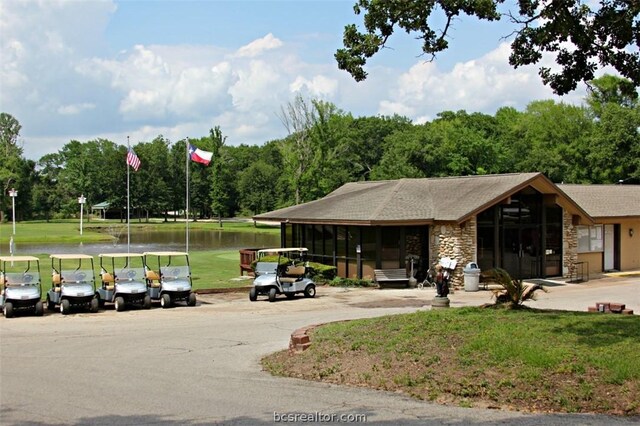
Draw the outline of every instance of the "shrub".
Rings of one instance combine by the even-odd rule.
[[[501,285],[503,289],[493,290],[493,295],[496,300],[496,304],[509,304],[513,308],[517,308],[521,306],[524,301],[531,300],[535,300],[535,291],[540,290],[544,292],[548,291],[542,286],[537,284],[525,285],[521,279],[513,279],[508,272],[500,268],[496,268],[488,272],[490,277],[497,283]]]
[[[360,279],[348,278],[343,278],[337,277],[333,279],[327,284],[336,287],[374,287],[378,285],[371,280]]]

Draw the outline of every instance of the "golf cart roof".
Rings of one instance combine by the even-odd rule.
[[[99,254],[98,256],[102,258],[102,257],[109,258],[124,258],[137,257],[141,257],[144,255],[141,253],[106,253],[104,254]]]
[[[306,252],[309,250],[306,248],[298,247],[300,248],[275,248],[265,249],[261,249],[256,252],[260,254],[263,253],[278,253],[299,252]]]
[[[145,252],[144,255],[147,256],[147,255],[152,256],[187,256],[188,254],[187,252],[167,251],[160,251],[156,252]]]
[[[40,260],[36,257],[32,256],[0,256],[0,261],[5,262],[12,262],[14,261],[19,262],[34,261],[38,261]]]
[[[88,259],[93,259],[93,256],[85,254],[51,254],[50,257],[52,259],[67,260]]]

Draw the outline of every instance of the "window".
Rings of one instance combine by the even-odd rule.
[[[602,225],[588,227],[586,226],[577,226],[578,248],[578,253],[597,252],[603,252],[603,232]]]

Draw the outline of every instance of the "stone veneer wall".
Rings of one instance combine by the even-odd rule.
[[[575,271],[576,267],[576,262],[578,261],[577,246],[578,246],[577,239],[577,231],[572,221],[572,215],[565,210],[563,210],[563,268],[562,272],[564,277],[571,277]]]
[[[477,230],[476,221],[475,217],[459,225],[455,223],[437,223],[430,227],[430,235],[429,239],[430,243],[430,265],[434,265],[443,257],[447,257],[457,260],[457,265],[450,280],[450,284],[459,288],[464,285],[464,280],[463,269],[467,263],[477,261],[476,251],[477,249],[476,238]]]

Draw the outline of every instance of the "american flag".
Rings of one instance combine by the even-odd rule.
[[[141,162],[139,158],[132,149],[129,149],[127,155],[126,163],[129,165],[136,171],[138,170],[141,164]]]

